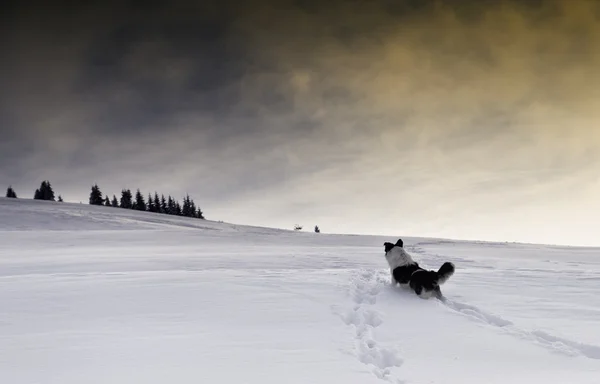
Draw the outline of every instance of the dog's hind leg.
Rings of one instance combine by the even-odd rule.
[[[393,269],[390,269],[391,279],[391,284],[392,286],[396,286],[398,283],[395,279],[393,271]]]

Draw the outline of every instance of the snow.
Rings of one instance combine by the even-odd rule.
[[[436,239],[316,234],[237,225],[87,205],[0,198],[0,383],[20,384],[167,383],[444,383],[600,383],[600,249],[538,245],[474,242]],[[389,270],[383,254],[383,241],[403,238],[408,252],[421,264],[436,269],[446,260],[456,264],[456,273],[441,287],[449,302],[425,300],[389,285]]]

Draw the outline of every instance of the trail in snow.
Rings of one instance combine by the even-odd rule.
[[[384,278],[378,272],[366,270],[359,273],[351,279],[350,292],[353,303],[352,308],[343,313],[341,317],[345,324],[354,328],[355,334],[355,348],[356,356],[361,363],[371,367],[374,375],[383,380],[399,384],[404,382],[394,378],[392,371],[394,367],[401,367],[403,360],[398,351],[392,348],[383,347],[378,342],[374,330],[384,322],[381,313],[375,309],[377,297],[384,285]]]
[[[402,366],[403,360],[398,350],[391,348],[384,348],[379,345],[374,334],[374,330],[383,323],[382,313],[377,310],[377,295],[390,283],[387,271],[363,270],[352,279],[350,291],[354,303],[353,307],[340,316],[346,325],[354,327],[356,335],[356,356],[363,363],[373,367],[372,372],[379,378],[396,383],[405,383],[392,375],[392,368]],[[476,306],[445,297],[442,301],[431,299],[432,304],[436,301],[449,309],[481,324],[497,329],[506,334],[516,338],[528,341],[551,352],[568,356],[581,356],[592,359],[600,359],[600,347],[594,345],[562,338],[540,330],[526,330],[516,325],[511,321],[486,311]],[[400,295],[406,295],[413,296],[411,292],[395,288],[391,290]]]
[[[346,325],[352,327],[354,340],[354,354],[359,361],[369,367],[371,372],[378,378],[384,381],[396,384],[404,384],[409,381],[400,378],[402,366],[405,360],[399,348],[402,343],[401,339],[395,340],[395,345],[384,346],[377,336],[377,328],[384,324],[384,317],[377,303],[377,297],[387,288],[386,292],[416,300],[412,292],[395,287],[391,287],[387,270],[361,270],[356,272],[350,280],[349,293],[352,305],[344,310],[334,309],[334,313],[338,315]],[[535,330],[529,331],[519,327],[509,320],[488,312],[476,306],[446,297],[442,302],[431,298],[428,304],[435,308],[436,303],[444,308],[490,328],[490,331],[495,330],[519,340],[525,341],[545,349],[552,353],[570,357],[581,356],[592,359],[600,359],[600,347],[557,337],[545,332]],[[399,327],[403,327],[403,318],[397,318],[393,320]],[[415,310],[409,306],[405,310]],[[439,317],[443,317],[442,313],[438,312]]]
[[[600,359],[600,347],[593,345],[570,340],[552,335],[546,332],[538,330],[528,330],[518,327],[510,321],[489,313],[474,306],[456,301],[446,298],[444,303],[447,307],[468,317],[473,320],[477,321],[492,327],[500,328],[504,332],[512,336],[528,340],[553,352],[563,354],[570,356],[584,356],[591,359]]]
[[[555,336],[548,332],[537,329],[528,329],[517,325],[512,321],[488,312],[474,305],[446,297],[443,303],[447,307],[473,320],[491,327],[500,329],[503,333],[526,340],[545,348],[552,352],[570,356],[582,356],[592,359],[600,359],[600,347],[595,345],[576,341],[563,337]],[[543,273],[553,273],[553,269],[529,268],[527,263],[523,262],[524,266],[520,265],[516,269],[512,263],[510,271],[504,271],[496,266],[495,273],[488,277],[491,283],[497,275],[504,277],[502,282],[508,290],[512,288],[506,273],[514,274],[521,285],[525,287],[532,286],[538,276]],[[465,264],[469,265],[473,261],[464,257],[448,256],[438,253],[433,253],[423,247],[430,246],[441,246],[456,245],[446,241],[431,241],[427,242],[421,242],[416,245],[406,247],[411,251],[430,263],[440,262],[450,259],[459,265],[459,270],[456,277],[460,278],[460,266]],[[505,251],[506,247],[502,244],[483,244],[478,247],[479,252],[486,247]],[[489,263],[506,263],[504,259],[497,260],[490,258]],[[561,282],[567,285],[565,273],[561,271]],[[576,268],[580,263],[566,262],[571,268]],[[577,281],[583,280],[579,274],[572,277]],[[586,280],[594,280],[596,276],[586,277]],[[519,277],[525,273],[533,275],[524,277]],[[527,277],[533,281],[526,281]]]

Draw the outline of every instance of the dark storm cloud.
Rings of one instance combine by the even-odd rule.
[[[192,1],[11,3],[2,12],[0,115],[0,180],[32,191],[40,179],[49,178],[73,200],[86,200],[88,183],[97,182],[111,195],[126,187],[194,195],[222,219],[289,226],[289,221],[314,220],[340,231],[413,231],[418,234],[487,237],[496,225],[512,226],[505,204],[515,210],[543,210],[566,196],[584,202],[597,190],[600,138],[597,126],[600,108],[600,3],[585,0],[567,1],[299,1]],[[487,212],[487,217],[473,225],[466,219],[478,212]],[[349,221],[348,212],[367,224]],[[403,219],[399,225],[395,215],[401,212]]]
[[[173,163],[161,164],[160,160],[171,160],[168,151],[188,153],[197,145],[200,150],[207,142],[224,140],[232,131],[240,135],[252,125],[240,130],[239,124],[227,122],[227,116],[236,103],[235,85],[243,72],[243,59],[224,42],[228,21],[222,17],[228,10],[218,11],[215,6],[191,6],[181,3],[108,4],[24,7],[12,9],[12,24],[4,46],[7,59],[3,75],[3,117],[4,127],[3,154],[13,159],[9,167],[11,176],[46,167],[92,170],[97,175],[98,164],[121,169],[144,162],[159,167],[173,168]]]

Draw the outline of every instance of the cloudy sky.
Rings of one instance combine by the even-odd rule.
[[[0,15],[0,181],[15,188],[20,197],[31,197],[41,181],[47,178],[66,201],[87,202],[92,182],[111,196],[126,188],[183,196],[188,192],[211,220],[288,228],[298,223],[310,230],[317,223],[324,232],[357,233],[588,245],[599,245],[600,209],[600,2],[593,0],[505,1],[353,0],[153,1],[54,2],[8,2]]]

